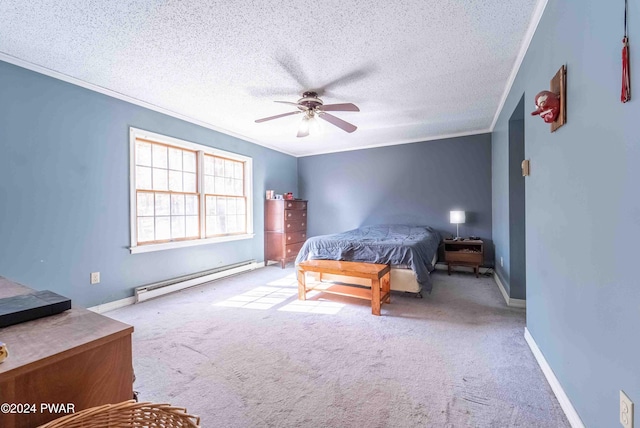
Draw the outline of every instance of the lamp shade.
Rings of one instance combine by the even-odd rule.
[[[465,223],[466,218],[465,217],[465,211],[450,211],[450,223],[453,224],[461,224]]]

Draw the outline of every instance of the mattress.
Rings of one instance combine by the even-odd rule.
[[[392,268],[391,285],[392,290],[418,292],[422,290],[430,292],[432,287],[429,274],[434,268],[437,255],[437,251],[441,238],[438,232],[427,226],[413,225],[378,225],[366,226],[337,234],[317,236],[310,238],[305,242],[296,259],[296,264],[309,259],[317,259],[355,261],[373,263],[390,264]],[[358,281],[351,280],[340,282],[359,283]],[[322,279],[329,281],[329,277],[323,274]],[[399,269],[398,266],[405,266],[411,269]],[[407,275],[406,270],[414,275]]]
[[[422,286],[418,282],[415,274],[410,268],[403,266],[392,267],[390,274],[391,274],[390,285],[392,291],[405,292],[420,294],[422,290]],[[322,274],[322,281],[328,281],[349,284],[353,284],[370,287],[371,285],[370,280],[360,278],[348,277],[339,275],[327,274]],[[318,281],[320,278],[319,274],[313,273],[307,273],[308,278]],[[437,260],[437,251],[434,255],[431,263],[435,267]]]

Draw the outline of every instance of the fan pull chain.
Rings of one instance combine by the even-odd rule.
[[[622,52],[622,78],[621,101],[623,103],[630,101],[631,97],[630,65],[629,54],[629,44],[627,26],[627,18],[628,0],[625,0],[624,27],[624,36],[622,40],[623,45]]]

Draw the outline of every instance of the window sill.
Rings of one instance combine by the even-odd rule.
[[[151,252],[179,248],[183,248],[218,243],[242,240],[251,239],[256,235],[250,232],[250,234],[236,235],[221,237],[194,240],[170,242],[158,244],[141,245],[132,247],[129,247],[131,255],[132,254]]]

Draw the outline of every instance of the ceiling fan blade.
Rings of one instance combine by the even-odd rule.
[[[260,123],[271,120],[287,116],[297,114],[302,113],[302,111],[293,111],[295,112],[291,112],[273,116],[255,120],[255,123]]]
[[[309,135],[309,121],[310,119],[306,116],[304,116],[299,127],[297,135],[298,138],[303,137],[305,137]]]
[[[324,120],[329,122],[338,127],[349,133],[354,132],[357,128],[356,126],[328,113],[323,112],[319,112],[318,116]]]
[[[318,109],[322,111],[353,111],[357,112],[361,110],[355,105],[351,103],[343,103],[341,104],[330,104],[326,105],[318,106]]]
[[[293,105],[304,110],[308,110],[308,107],[305,106],[297,103],[296,102],[282,101],[275,101],[273,102],[287,104]]]

